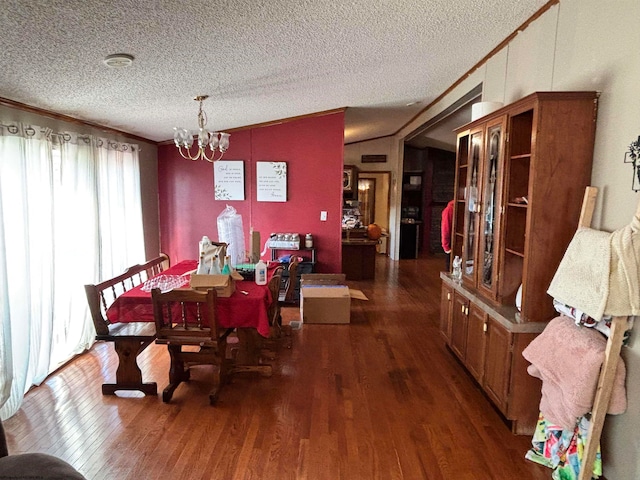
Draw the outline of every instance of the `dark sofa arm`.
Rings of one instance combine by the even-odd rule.
[[[82,475],[68,463],[54,456],[42,453],[31,453],[12,455],[8,455],[7,441],[2,423],[0,420],[0,480],[7,479],[16,479],[69,480],[86,480],[86,478]]]

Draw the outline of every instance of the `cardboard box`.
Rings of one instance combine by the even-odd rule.
[[[230,297],[235,290],[235,280],[229,275],[219,275],[191,274],[190,279],[190,287],[197,290],[207,290],[213,288],[215,288],[218,297]]]
[[[310,273],[308,274],[301,274],[301,286],[318,285],[346,285],[346,274],[326,274]]]
[[[346,274],[319,274],[313,273],[301,275],[300,302],[300,311],[302,323],[350,324],[350,317],[351,299],[368,300],[364,293],[359,290],[350,289],[346,284]]]
[[[300,311],[302,322],[312,324],[346,324],[350,323],[350,316],[351,298],[348,287],[344,285],[302,285],[300,291]]]

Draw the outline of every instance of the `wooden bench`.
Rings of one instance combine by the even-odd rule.
[[[157,386],[155,382],[145,384],[142,379],[142,374],[136,360],[138,355],[150,344],[156,339],[155,323],[151,322],[112,323],[107,320],[106,312],[119,295],[143,283],[150,278],[160,273],[169,267],[169,257],[163,253],[159,256],[142,264],[135,265],[128,268],[121,274],[111,279],[95,284],[85,284],[85,290],[91,315],[96,331],[96,340],[114,342],[114,347],[119,359],[115,384],[102,384],[102,395],[113,395],[118,390],[137,390],[142,392],[146,395],[157,395]]]

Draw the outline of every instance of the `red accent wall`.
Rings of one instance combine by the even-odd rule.
[[[334,114],[306,118],[270,126],[248,129],[232,133],[230,140],[230,147],[224,156],[224,160],[243,160],[245,167],[245,201],[214,201],[213,165],[203,160],[193,161],[182,159],[174,145],[163,145],[158,147],[158,168],[161,250],[169,255],[173,264],[185,259],[195,259],[198,255],[198,242],[204,234],[213,240],[218,240],[217,217],[228,203],[242,216],[246,245],[249,249],[249,227],[260,232],[263,246],[270,232],[312,233],[317,251],[316,272],[335,273],[341,272],[341,242],[342,182],[344,131],[344,112]],[[257,202],[255,181],[256,161],[287,161],[287,202]],[[328,212],[327,222],[320,222],[320,214],[323,210]],[[263,259],[271,259],[268,250]]]

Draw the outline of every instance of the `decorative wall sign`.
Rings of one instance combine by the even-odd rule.
[[[385,163],[387,160],[387,155],[362,155],[361,158],[361,162],[364,163]]]
[[[257,190],[257,201],[270,202],[287,202],[287,162],[256,162],[256,168]]]
[[[214,200],[245,200],[244,175],[244,161],[223,161],[219,160],[214,163]]]

